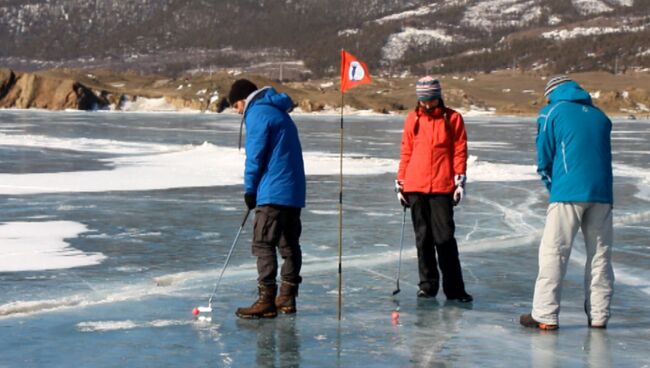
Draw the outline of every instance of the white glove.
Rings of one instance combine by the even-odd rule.
[[[454,178],[455,186],[456,184],[456,189],[454,190],[453,197],[454,206],[458,205],[462,200],[464,198],[465,192],[464,188],[466,180],[466,176],[464,175],[456,175]]]
[[[400,203],[403,207],[409,207],[409,205],[408,201],[404,195],[403,190],[403,185],[399,180],[395,180],[395,191],[397,194],[397,198]]]

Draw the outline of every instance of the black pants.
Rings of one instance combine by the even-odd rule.
[[[418,257],[418,264],[420,281],[419,288],[431,295],[436,295],[439,288],[439,281],[438,264],[443,278],[443,290],[447,298],[454,298],[465,294],[465,290],[459,258],[456,240],[454,236],[455,228],[453,217],[453,200],[451,194],[434,194],[408,193],[408,200],[411,206],[411,213],[415,234]],[[439,263],[436,259],[436,250],[438,257]]]
[[[278,266],[276,247],[284,261],[281,270],[281,280],[292,283],[299,284],[302,280],[300,273],[302,262],[302,254],[299,242],[302,228],[300,217],[301,209],[274,205],[265,205],[256,208],[252,246],[252,254],[257,256],[258,284],[275,285],[276,281]]]

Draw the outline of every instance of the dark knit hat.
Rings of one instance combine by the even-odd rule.
[[[441,99],[442,97],[441,87],[439,81],[435,79],[430,76],[425,76],[417,81],[416,86],[416,93],[418,101],[423,101],[437,99]]]
[[[558,75],[551,78],[550,78],[545,87],[544,94],[545,98],[546,97],[556,88],[563,83],[571,81],[566,75]]]
[[[228,95],[228,101],[232,106],[236,102],[240,100],[244,100],[252,93],[258,89],[256,85],[250,81],[246,79],[239,79],[234,82],[231,87],[230,91]]]

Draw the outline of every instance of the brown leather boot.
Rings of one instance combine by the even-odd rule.
[[[279,296],[275,300],[275,305],[280,312],[284,314],[291,314],[296,313],[296,303],[295,299],[298,295],[298,284],[283,281],[281,284]]]
[[[277,316],[277,310],[274,301],[277,291],[277,286],[275,285],[271,286],[258,284],[259,298],[249,307],[237,308],[236,314],[238,317],[248,319],[269,318],[273,318]]]

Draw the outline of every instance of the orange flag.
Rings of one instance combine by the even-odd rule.
[[[352,88],[362,84],[366,84],[371,82],[370,74],[368,73],[368,69],[365,63],[362,62],[348,52],[341,50],[341,92],[343,93]]]

